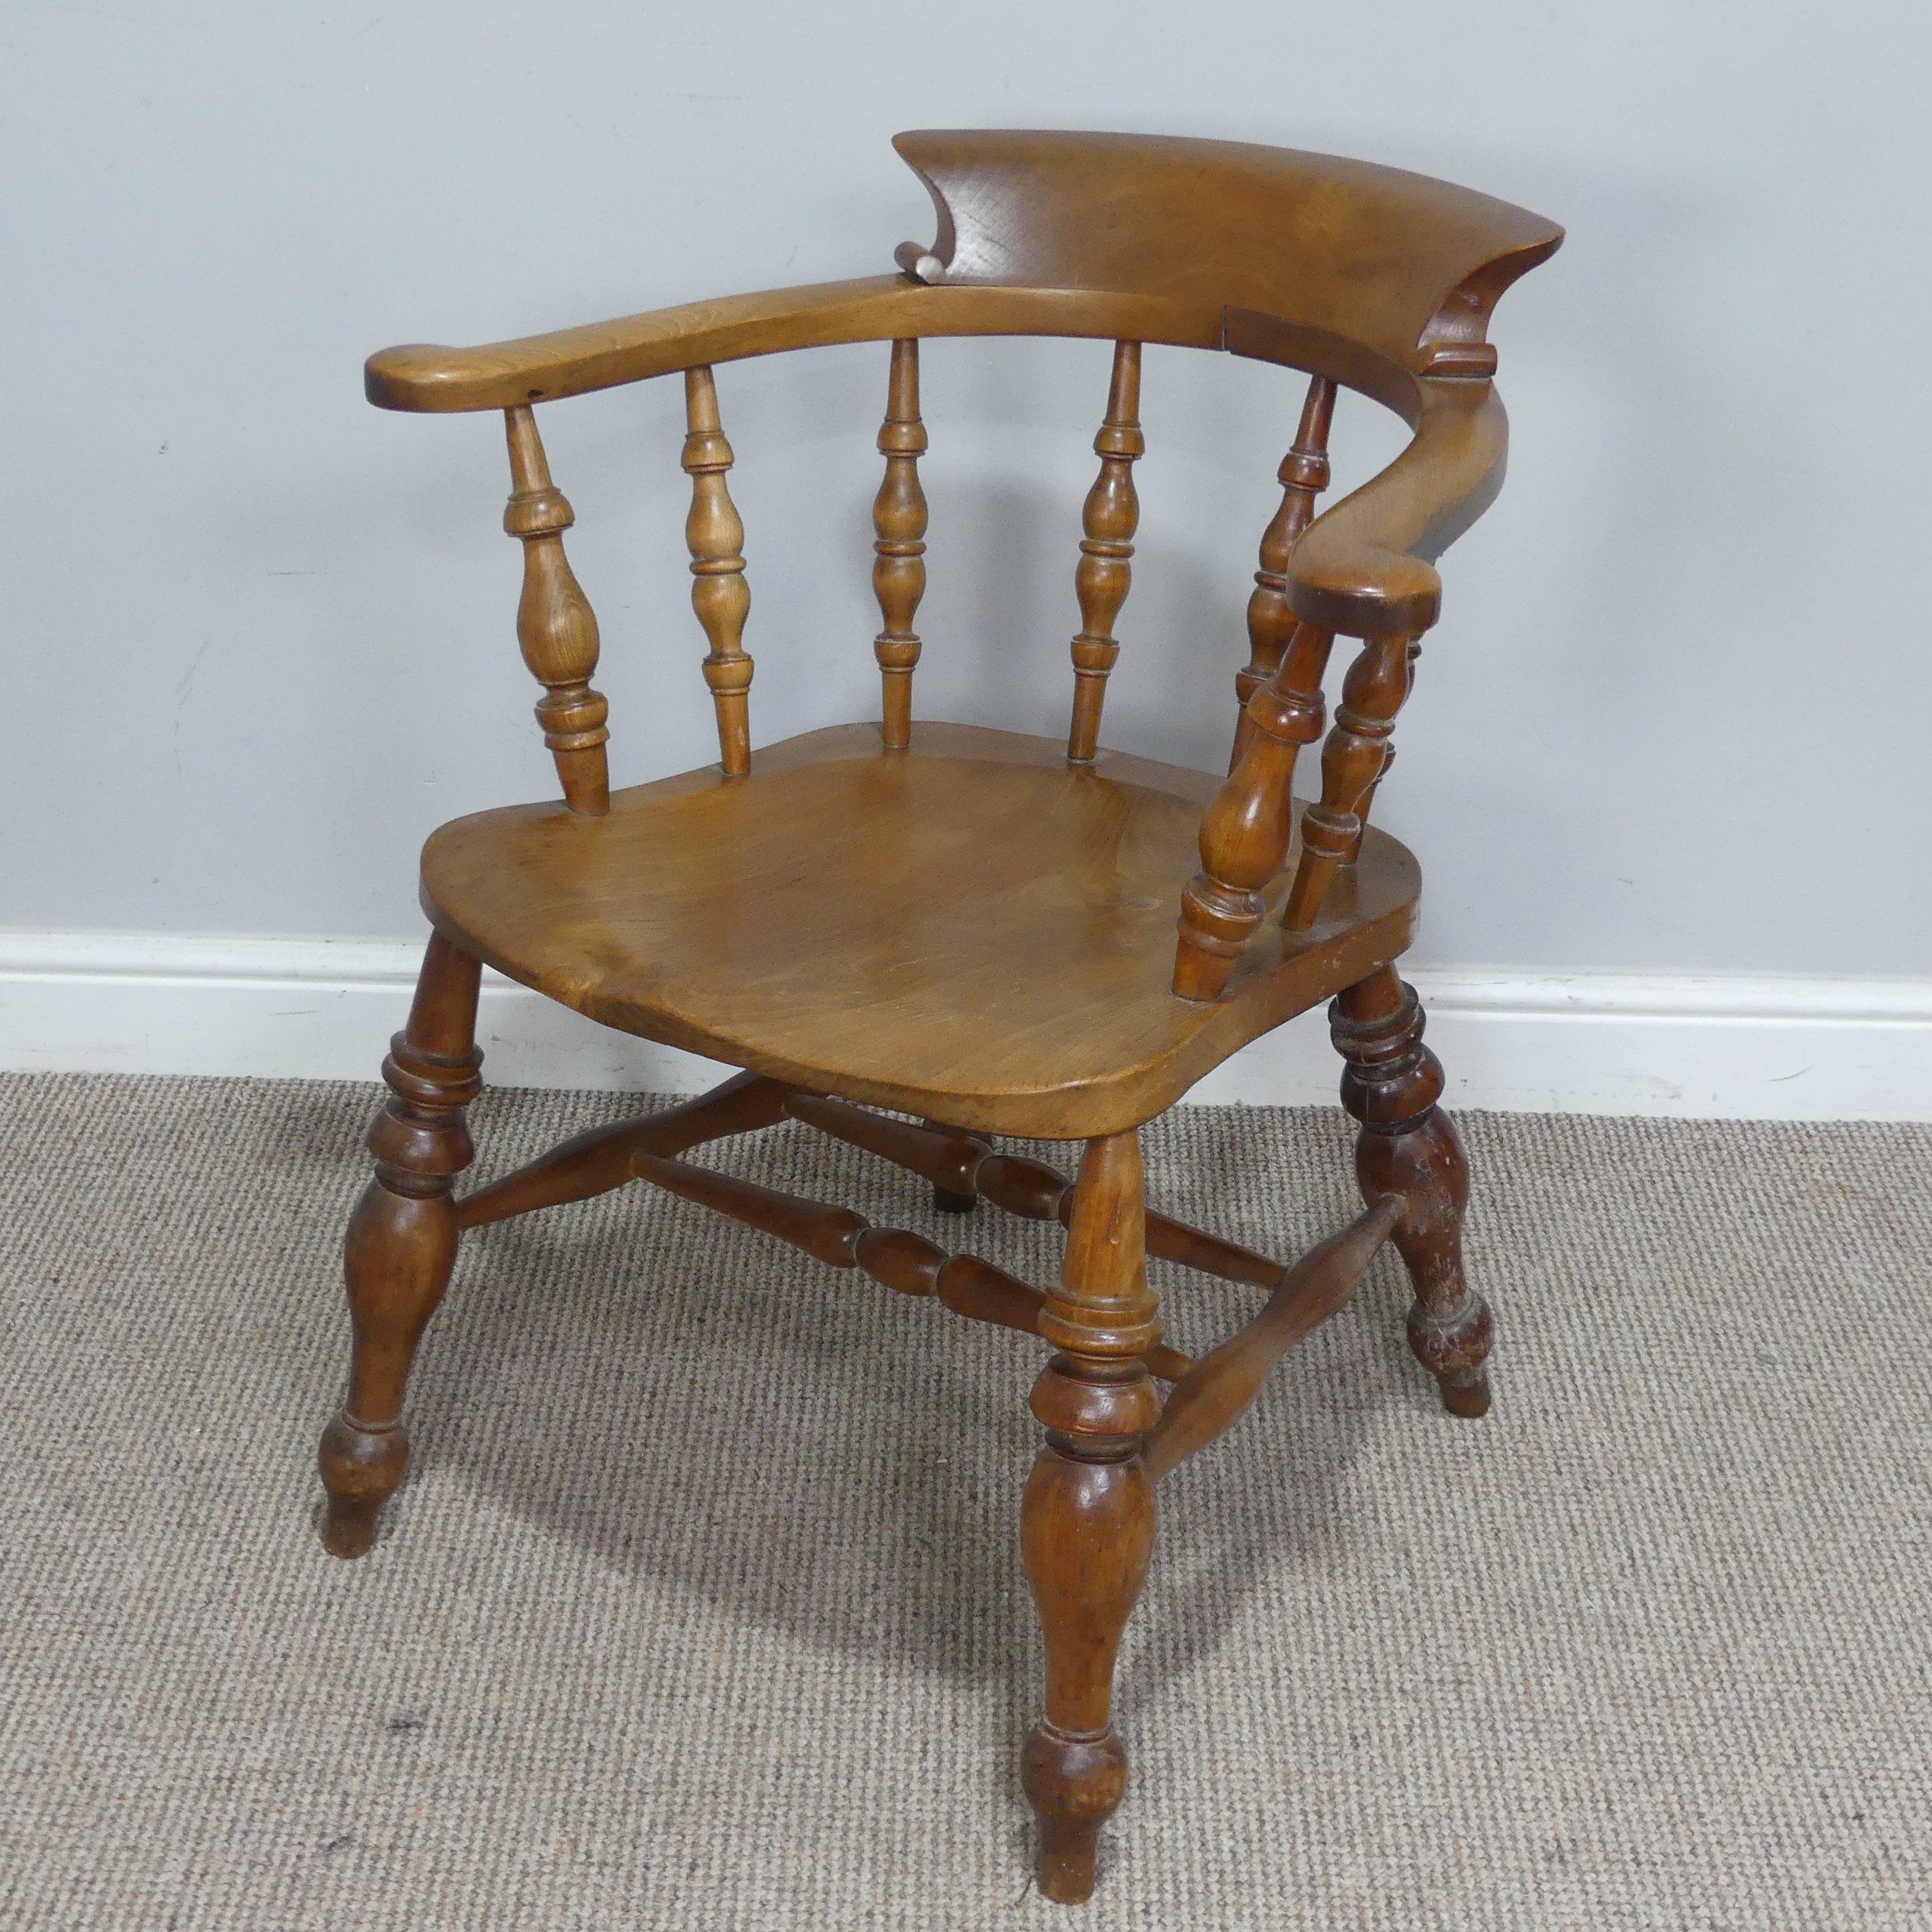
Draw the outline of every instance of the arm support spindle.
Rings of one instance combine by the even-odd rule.
[[[1303,931],[1313,923],[1338,866],[1352,859],[1359,845],[1368,801],[1393,754],[1389,742],[1397,714],[1410,690],[1417,646],[1412,638],[1395,637],[1368,641],[1347,673],[1333,728],[1323,748],[1323,798],[1308,807],[1302,818],[1302,853],[1282,916],[1289,931]]]
[[[876,445],[886,461],[885,474],[874,505],[875,552],[872,582],[883,624],[873,646],[883,679],[883,743],[889,749],[904,749],[910,743],[912,675],[922,646],[912,624],[927,583],[923,539],[927,526],[927,505],[917,474],[917,461],[927,448],[927,436],[920,416],[918,341],[896,339],[892,346],[888,405]]]
[[[575,521],[570,505],[553,483],[531,408],[520,404],[506,410],[506,430],[513,490],[505,513],[504,528],[523,545],[524,580],[516,621],[520,647],[527,667],[546,689],[536,710],[570,809],[587,815],[603,815],[608,810],[607,700],[588,684],[599,658],[597,622],[565,556],[561,535]]]
[[[745,776],[750,770],[747,695],[755,667],[742,645],[742,635],[750,603],[742,553],[743,529],[725,481],[734,455],[722,430],[713,370],[704,366],[685,371],[688,430],[681,464],[692,479],[692,502],[685,528],[693,577],[692,604],[710,647],[702,668],[716,709],[723,769],[730,776]]]
[[[1199,842],[1202,869],[1183,890],[1172,990],[1181,998],[1209,1002],[1220,998],[1235,963],[1264,916],[1262,892],[1280,870],[1292,838],[1293,775],[1300,747],[1320,738],[1325,714],[1321,679],[1332,644],[1331,634],[1304,622],[1298,626],[1279,667],[1249,699],[1246,716],[1250,729],[1240,761],[1204,815]]]
[[[1280,668],[1298,621],[1289,601],[1287,570],[1290,553],[1312,520],[1315,499],[1331,479],[1327,447],[1337,386],[1330,378],[1315,376],[1310,382],[1295,439],[1277,471],[1283,501],[1260,542],[1259,565],[1246,613],[1251,659],[1235,678],[1240,712],[1230,769],[1238,767],[1254,730],[1246,713],[1249,701]]]
[[[1084,505],[1082,553],[1075,577],[1083,626],[1070,646],[1077,682],[1067,756],[1073,763],[1091,762],[1095,755],[1107,678],[1119,653],[1112,631],[1130,587],[1133,537],[1138,522],[1138,503],[1131,468],[1146,447],[1138,420],[1141,345],[1137,342],[1116,342],[1107,412],[1094,445],[1102,465]]]
[[[1383,1196],[1340,1234],[1321,1244],[1284,1274],[1270,1301],[1249,1324],[1227,1342],[1198,1359],[1173,1387],[1141,1453],[1149,1477],[1157,1479],[1224,1433],[1251,1406],[1272,1370],[1293,1346],[1351,1300],[1365,1271],[1403,1215],[1403,1200],[1393,1195]]]

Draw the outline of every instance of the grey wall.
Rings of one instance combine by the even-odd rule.
[[[355,1],[339,7],[128,1],[97,9],[0,6],[0,172],[5,177],[4,600],[15,665],[4,723],[4,925],[294,934],[413,933],[413,849],[445,816],[550,789],[511,629],[519,563],[497,526],[506,481],[497,420],[386,416],[360,400],[360,359],[394,340],[482,341],[706,294],[883,270],[896,240],[931,233],[923,192],[886,145],[900,125],[1034,124],[1172,130],[1328,148],[1438,173],[1525,202],[1570,226],[1567,248],[1506,299],[1496,328],[1516,446],[1502,502],[1446,561],[1447,590],[1381,812],[1430,867],[1424,957],[1517,966],[1923,971],[1928,913],[1899,866],[1925,841],[1924,456],[1929,437],[1923,206],[1932,118],[1913,111],[1932,33],[1910,3],[1634,0],[1613,9],[1509,0],[937,5]],[[932,573],[920,709],[1052,731],[1064,716],[1073,547],[1107,370],[1102,345],[935,344],[927,365]],[[1122,747],[1213,765],[1226,743],[1245,590],[1299,383],[1234,359],[1149,351],[1142,545],[1107,735]],[[875,701],[866,566],[884,355],[872,347],[730,367],[720,377],[752,570],[757,737],[869,713]],[[682,546],[679,397],[663,382],[544,412],[555,471],[580,514],[573,556],[604,622],[616,772],[628,782],[713,756]],[[1336,431],[1345,482],[1387,459],[1400,427],[1356,401]]]

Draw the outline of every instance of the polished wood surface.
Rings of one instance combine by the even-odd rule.
[[[464,1110],[481,1090],[481,1053],[473,1044],[480,962],[438,936],[430,940],[406,1027],[395,1036],[381,1070],[391,1095],[366,1137],[375,1173],[349,1224],[344,1263],[352,1335],[349,1388],[342,1407],[322,1436],[318,1463],[328,1499],[321,1537],[331,1554],[349,1558],[364,1554],[372,1540],[381,1506],[403,1478],[410,1448],[400,1414],[407,1376],[421,1335],[448,1285],[461,1232],[453,1196],[454,1180],[474,1158]]]
[[[1346,362],[1346,343],[1393,370],[1455,378],[1491,372],[1485,334],[1496,301],[1512,282],[1556,250],[1562,230],[1528,211],[1444,182],[1338,157],[1223,141],[1090,133],[974,131],[901,134],[894,145],[932,192],[940,236],[917,257],[932,264],[937,287],[903,274],[699,303],[469,350],[417,344],[381,352],[368,365],[369,398],[385,407],[418,410],[498,408],[614,386],[706,362],[839,342],[949,334],[1076,334],[1224,347],[1224,310],[1270,319],[1298,334],[1305,353]]]
[[[1389,741],[1397,714],[1409,693],[1415,658],[1413,639],[1378,637],[1367,641],[1346,674],[1335,723],[1323,747],[1321,799],[1304,811],[1301,821],[1302,850],[1282,917],[1291,930],[1304,930],[1315,918],[1339,866],[1360,845],[1369,799],[1393,753]]]
[[[532,410],[520,406],[506,411],[506,431],[514,489],[505,513],[505,530],[522,542],[526,573],[516,625],[526,665],[546,689],[536,710],[570,808],[588,815],[600,815],[608,808],[607,701],[588,685],[599,659],[599,635],[596,618],[565,556],[561,533],[575,521],[570,503],[553,482]]]
[[[1101,468],[1083,505],[1081,555],[1074,579],[1082,624],[1070,647],[1076,682],[1066,756],[1075,762],[1090,763],[1096,754],[1107,680],[1120,651],[1112,632],[1131,586],[1132,540],[1138,522],[1138,503],[1131,467],[1146,450],[1138,420],[1141,352],[1138,341],[1116,343],[1108,406],[1094,446]]]
[[[408,1464],[402,1407],[410,1362],[469,1230],[638,1182],[760,1230],[825,1264],[1046,1345],[1030,1403],[1044,1438],[1019,1505],[1022,1554],[1043,1640],[1046,1693],[1020,1768],[1038,1822],[1039,1890],[1071,1904],[1094,1889],[1102,1828],[1126,1791],[1127,1757],[1113,1720],[1114,1660],[1154,1552],[1156,1481],[1233,1427],[1294,1344],[1346,1304],[1378,1249],[1392,1241],[1413,1284],[1409,1343],[1454,1416],[1485,1413],[1493,1322],[1461,1260],[1469,1175],[1416,998],[1393,969],[1413,934],[1420,877],[1410,853],[1369,822],[1423,638],[1440,614],[1440,556],[1501,487],[1508,435],[1488,332],[1498,297],[1562,238],[1541,217],[1467,189],[1362,162],[1241,144],[1082,133],[981,131],[905,134],[896,145],[933,194],[935,236],[898,247],[899,273],[707,301],[471,350],[414,345],[369,359],[368,395],[394,410],[505,411],[514,488],[505,525],[524,546],[518,632],[563,797],[458,819],[429,839],[420,886],[433,931],[410,1019],[383,1067],[391,1096],[370,1133],[375,1175],[351,1222],[345,1262],[352,1325],[349,1390],[321,1444],[327,1549],[361,1555]],[[1076,570],[1071,721],[1066,741],[914,717],[927,557],[920,342],[927,337],[1032,334],[1090,338],[1113,357]],[[1309,377],[1249,597],[1238,732],[1225,775],[1186,770],[1108,750],[1101,730],[1138,530],[1143,344],[1222,352]],[[716,371],[743,358],[858,341],[890,345],[871,531],[881,719],[751,745],[746,558]],[[685,385],[689,549],[719,756],[678,776],[611,791],[596,621],[563,550],[573,512],[549,474],[534,406],[663,374]],[[1349,1228],[1289,1264],[1158,1213],[1146,1202],[1139,1130],[1246,1042],[1327,1001],[1365,1209]],[[599,1022],[742,1069],[697,1100],[587,1131],[464,1197],[478,975],[484,963]],[[690,1150],[787,1122],[895,1163],[949,1216],[1002,1210],[1066,1226],[1059,1283],[1046,1290],[918,1232],[740,1180]],[[1265,1291],[1266,1302],[1239,1332],[1192,1361],[1167,1341],[1145,1269],[1150,1255]],[[1393,409],[1411,440],[1379,475],[1318,515],[1339,388]],[[1079,1143],[1077,1179],[992,1135]],[[1321,796],[1297,815],[1298,753],[1320,742]],[[1352,641],[1332,729],[1323,682],[1337,639]]]
[[[1219,999],[1264,914],[1264,893],[1280,873],[1294,833],[1292,784],[1299,748],[1319,738],[1325,709],[1321,682],[1333,640],[1330,632],[1300,621],[1272,674],[1249,698],[1246,716],[1249,730],[1237,762],[1202,818],[1199,842],[1201,868],[1183,892],[1172,987],[1178,998],[1200,1001]],[[1320,876],[1324,891],[1333,875],[1332,863]],[[1287,921],[1292,930],[1305,930],[1308,921]]]
[[[833,1267],[859,1269],[883,1284],[910,1296],[932,1295],[955,1314],[1030,1334],[1037,1334],[1049,1301],[1046,1293],[974,1256],[950,1254],[911,1231],[879,1227],[852,1211],[773,1191],[721,1172],[641,1150],[631,1157],[634,1176],[777,1237]],[[1143,1358],[1150,1374],[1173,1382],[1192,1367],[1187,1359],[1156,1342]]]
[[[1242,1330],[1188,1369],[1175,1386],[1145,1444],[1142,1459],[1149,1476],[1157,1480],[1223,1434],[1252,1404],[1272,1371],[1294,1345],[1349,1303],[1371,1262],[1405,1211],[1400,1198],[1385,1195],[1345,1231],[1318,1245],[1282,1276],[1267,1304]]]
[[[1358,1182],[1365,1200],[1399,1195],[1406,1209],[1393,1235],[1415,1289],[1407,1333],[1416,1357],[1437,1379],[1445,1407],[1454,1415],[1473,1419],[1487,1413],[1492,1400],[1485,1362],[1493,1342],[1493,1318],[1485,1301],[1466,1284],[1460,1233],[1470,1191],[1467,1158],[1454,1123],[1437,1104],[1444,1087],[1444,1070],[1423,1041],[1423,1016],[1414,991],[1386,967],[1338,996],[1331,1009],[1332,1036],[1346,1065],[1342,1086],[1342,1104],[1361,1124],[1355,1162]]]
[[[709,647],[702,668],[713,699],[723,770],[730,777],[743,777],[750,769],[748,692],[753,676],[753,662],[741,642],[750,602],[742,550],[744,530],[725,480],[735,455],[723,431],[713,372],[702,366],[685,372],[688,430],[681,464],[692,478],[693,495],[685,531],[693,579],[692,601]]]
[[[1083,1901],[1094,1889],[1098,1833],[1125,1791],[1127,1753],[1111,1722],[1114,1668],[1121,1636],[1150,1565],[1156,1525],[1152,1483],[1139,1451],[1162,1407],[1145,1358],[1162,1337],[1156,1301],[1145,1280],[1142,1161],[1135,1131],[1090,1140],[1080,1162],[1060,1283],[1040,1321],[1040,1333],[1057,1348],[1034,1386],[1030,1406],[1046,1432],[1022,1500],[1022,1553],[1045,1641],[1046,1682],[1043,1715],[1022,1753],[1022,1781],[1040,1825],[1038,1884],[1046,1897],[1063,1903]]]
[[[1030,1158],[998,1153],[981,1138],[930,1125],[920,1127],[821,1095],[794,1093],[784,1103],[786,1112],[816,1128],[923,1175],[964,1212],[981,1199],[1023,1217],[1067,1221],[1073,1207],[1073,1182],[1054,1168]],[[1148,1253],[1223,1278],[1273,1287],[1283,1272],[1278,1262],[1148,1209],[1145,1217]]]
[[[920,657],[921,641],[912,625],[927,583],[924,556],[928,511],[917,465],[928,445],[920,413],[918,342],[904,338],[892,345],[888,403],[877,444],[886,467],[874,506],[875,551],[872,582],[883,624],[873,647],[882,676],[883,740],[888,749],[903,749],[910,741],[913,672]]]
[[[1282,502],[1261,538],[1258,565],[1247,611],[1250,658],[1235,678],[1239,714],[1229,769],[1237,770],[1254,730],[1247,708],[1256,691],[1277,673],[1299,621],[1294,611],[1287,571],[1294,549],[1312,521],[1315,500],[1331,480],[1327,447],[1337,389],[1332,379],[1317,376],[1310,383],[1297,434],[1277,475],[1283,491]]]
[[[883,754],[876,726],[835,727],[761,750],[748,782],[706,768],[613,794],[608,817],[590,821],[553,804],[517,807],[453,821],[432,836],[423,855],[422,900],[438,929],[500,971],[608,1025],[848,1098],[998,1132],[1075,1139],[1158,1114],[1237,1046],[1355,981],[1407,946],[1420,879],[1412,858],[1374,832],[1311,930],[1292,936],[1270,920],[1221,1002],[1194,1005],[1169,995],[1174,925],[1209,777],[1117,754],[1071,767],[1056,741],[919,721],[905,753]]]
[[[1505,430],[1488,380],[1496,364],[1486,335],[1496,301],[1515,280],[1556,251],[1562,230],[1526,210],[1440,181],[1359,162],[1235,143],[1108,134],[984,131],[901,134],[895,145],[933,192],[940,235],[914,259],[933,263],[937,285],[901,274],[706,301],[470,350],[416,344],[379,352],[366,367],[369,399],[387,408],[427,410],[505,408],[747,356],[840,342],[971,334],[1074,335],[1232,351],[1328,376],[1397,410],[1417,428],[1415,441],[1382,476],[1317,520],[1288,572],[1296,614],[1343,634],[1422,631],[1436,621],[1440,591],[1433,561],[1483,509],[1500,485]]]

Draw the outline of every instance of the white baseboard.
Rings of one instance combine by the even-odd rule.
[[[1430,1012],[1430,1037],[1448,1070],[1450,1104],[1461,1108],[1726,1118],[1932,1120],[1932,980],[1849,980],[1824,977],[1536,973],[1416,968],[1412,974]],[[372,1079],[388,1035],[403,1022],[421,949],[410,942],[137,934],[0,932],[0,1069]],[[724,1073],[698,1057],[613,1033],[489,973],[478,1024],[490,1077],[500,1085],[694,1092]],[[1201,1103],[1307,1104],[1334,1100],[1337,1066],[1319,1014],[1308,1015],[1239,1053],[1193,1091]]]

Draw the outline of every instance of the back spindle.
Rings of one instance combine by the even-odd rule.
[[[1337,386],[1327,377],[1315,376],[1310,381],[1294,443],[1279,467],[1278,478],[1284,492],[1282,502],[1261,539],[1258,567],[1247,611],[1251,660],[1236,676],[1240,713],[1229,769],[1238,766],[1255,729],[1246,709],[1257,689],[1272,678],[1282,663],[1298,623],[1289,603],[1286,567],[1292,549],[1311,521],[1316,498],[1331,480],[1327,447]]]
[[[702,670],[714,700],[723,770],[729,776],[747,776],[750,767],[747,695],[755,668],[741,641],[750,603],[742,549],[744,531],[724,479],[735,458],[722,430],[713,370],[704,366],[685,371],[688,430],[681,464],[692,479],[692,501],[685,528],[694,580],[692,603],[710,646]]]
[[[883,743],[889,749],[905,749],[910,743],[912,676],[922,651],[920,641],[911,625],[926,584],[923,539],[927,526],[927,505],[917,473],[917,461],[927,448],[927,436],[920,416],[918,341],[896,339],[892,345],[888,403],[876,445],[886,464],[874,508],[876,541],[872,582],[884,626],[873,645],[883,681]]]
[[[1083,628],[1070,645],[1077,684],[1067,755],[1070,762],[1090,763],[1095,755],[1107,679],[1120,649],[1111,632],[1130,587],[1133,536],[1138,526],[1138,505],[1131,466],[1145,452],[1145,443],[1138,420],[1141,346],[1138,342],[1116,342],[1107,412],[1094,445],[1101,468],[1084,503],[1082,556],[1075,575]]]
[[[553,485],[531,408],[519,404],[505,412],[513,489],[504,516],[504,528],[523,544],[524,580],[516,623],[521,651],[529,671],[546,689],[535,709],[571,811],[601,816],[608,811],[607,701],[588,682],[599,660],[597,623],[565,556],[561,535],[575,520],[569,502]]]

